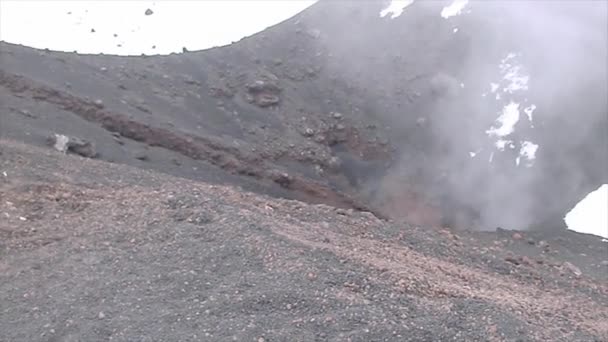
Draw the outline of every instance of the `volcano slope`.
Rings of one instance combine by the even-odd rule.
[[[601,13],[603,8],[575,12],[566,2],[525,5],[559,17],[566,12],[592,26],[580,40],[559,29],[560,39],[550,44],[542,40],[548,30],[526,27],[527,35],[505,35],[492,24],[522,23],[516,12],[502,13],[501,2],[475,3],[472,13],[445,20],[439,16],[444,2],[415,2],[397,19],[379,17],[383,2],[320,2],[294,18],[230,46],[167,56],[116,57],[45,51],[0,42],[1,249],[0,340],[276,340],[398,340],[530,340],[599,341],[607,339],[606,244],[598,238],[564,231],[562,215],[589,191],[606,181],[606,50],[604,17],[587,19],[588,12]],[[497,64],[512,51],[521,51],[532,79],[529,97],[535,100],[534,129],[523,127],[505,138],[518,144],[527,138],[541,145],[531,168],[515,165],[516,150],[496,151],[485,131],[496,119],[497,103],[481,101],[496,73]],[[88,159],[59,153],[47,144],[54,133],[90,141],[95,147]],[[494,228],[499,225],[511,229],[537,225],[547,229],[516,233]],[[573,80],[563,85],[551,70],[560,70],[559,78]],[[467,154],[483,147],[476,159]],[[494,232],[472,232],[480,227]]]
[[[54,151],[3,140],[0,186],[0,235],[0,328],[2,341],[229,341],[604,341],[608,336],[608,292],[606,266],[596,261],[605,256],[606,245],[599,238],[564,231],[542,241],[538,232],[451,232],[445,229],[421,228],[401,222],[380,220],[370,213],[280,199],[122,165],[61,154]]]
[[[446,1],[415,2],[395,19],[379,17],[384,1],[321,1],[299,15],[262,32],[225,47],[168,56],[121,57],[84,55],[36,50],[0,42],[0,109],[2,113],[2,136],[42,146],[53,133],[88,139],[95,144],[98,158],[207,182],[237,185],[254,192],[353,209],[365,209],[383,217],[400,217],[421,225],[444,225],[463,228],[564,229],[563,215],[591,191],[608,181],[606,149],[608,145],[606,46],[606,2],[473,2],[470,12],[446,20],[439,15]],[[520,107],[516,130],[496,141],[485,132],[498,122],[498,115],[509,102]],[[540,145],[532,166],[519,164],[520,147],[529,142]],[[528,91],[522,94],[498,78],[503,70],[522,85]],[[536,26],[522,12],[544,15]],[[489,93],[493,81],[504,94]],[[503,152],[494,145],[509,146]]]

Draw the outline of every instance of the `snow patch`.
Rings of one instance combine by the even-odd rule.
[[[591,234],[608,239],[608,184],[605,184],[589,194],[582,200],[566,215],[564,219],[569,229],[580,233]]]
[[[476,157],[482,150],[480,149],[481,150],[473,151],[469,152],[469,156],[472,158]]]
[[[503,80],[508,81],[507,85],[503,88],[503,92],[507,93],[512,94],[517,91],[522,90],[528,90],[529,75],[527,74],[522,66],[517,64],[512,64],[512,62],[515,63],[514,59],[520,55],[514,53],[510,53],[500,62],[499,68],[503,75]]]
[[[441,17],[445,18],[446,19],[453,16],[459,15],[461,14],[463,9],[465,8],[469,1],[467,0],[454,0],[450,5],[443,8],[441,12]]]
[[[391,19],[394,19],[400,16],[406,8],[414,2],[414,0],[392,0],[388,7],[387,7],[380,12],[380,17],[385,17],[390,14],[391,14]]]
[[[501,126],[497,127],[492,126],[486,133],[491,136],[503,137],[508,135],[514,132],[514,128],[519,120],[520,116],[519,108],[519,104],[512,101],[504,107],[501,114],[496,121]]]
[[[454,28],[453,31],[453,33],[457,33],[459,30],[459,28]]]
[[[508,145],[511,149],[515,148],[513,141],[509,140],[500,139],[495,142],[495,143],[496,148],[503,152]]]
[[[536,157],[536,153],[539,147],[539,145],[529,141],[524,141],[521,145],[520,152],[520,156],[521,156],[529,160],[534,160]]]
[[[503,109],[499,112],[499,116],[494,123],[486,132],[491,137],[497,138],[494,144],[498,151],[503,151],[508,147],[515,150],[517,144],[520,149],[519,153],[515,160],[515,164],[519,166],[524,160],[527,161],[526,166],[532,166],[532,162],[535,158],[537,150],[539,146],[529,141],[522,140],[517,142],[505,139],[515,131],[515,126],[520,121],[520,107],[526,107],[521,110],[527,115],[529,127],[534,128],[533,120],[534,118],[533,114],[537,107],[533,104],[528,104],[528,98],[522,102],[513,96],[516,93],[528,90],[528,84],[530,77],[525,68],[518,59],[521,57],[521,53],[509,52],[499,63],[498,68],[501,75],[501,80],[489,84],[490,88],[490,92],[482,93],[483,98],[491,93],[495,94],[496,101],[504,101]]]
[[[537,106],[533,104],[529,106],[525,108],[524,107],[524,112],[528,117],[529,121],[532,122],[533,120],[533,112],[535,111],[536,107]]]

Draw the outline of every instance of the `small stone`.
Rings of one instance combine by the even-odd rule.
[[[145,11],[145,15],[148,16],[153,14],[154,12],[150,9],[149,8]]]
[[[341,166],[341,162],[340,158],[336,156],[332,156],[329,160],[328,164],[329,168],[334,169],[336,169],[340,167]]]
[[[102,100],[100,99],[98,99],[94,101],[95,106],[97,106],[99,108],[103,108],[104,106],[104,104]]]
[[[316,39],[320,38],[321,34],[321,31],[317,29],[312,29],[307,32],[307,33],[310,37]]]
[[[333,112],[332,115],[333,118],[338,120],[342,118],[343,116],[342,114],[337,112]]]
[[[345,129],[345,126],[342,124],[337,124],[336,126],[336,130],[341,131]]]
[[[304,131],[304,135],[308,137],[313,136],[314,134],[314,130],[310,128],[306,128]]]
[[[533,239],[529,239],[527,240],[528,244],[533,245],[535,245],[535,241]]]
[[[313,279],[314,281],[317,277],[317,275],[315,273],[311,272],[310,271],[307,275],[307,278],[312,281]]]
[[[529,258],[526,256],[522,256],[521,259],[521,263],[525,265],[529,265],[528,266],[533,264],[533,261]]]
[[[563,267],[564,267],[573,273],[576,277],[580,277],[582,274],[581,270],[577,267],[569,262],[565,262],[563,263]]]
[[[102,67],[99,69],[103,72],[106,72],[108,69],[106,67]]]
[[[608,266],[608,260],[605,260],[600,263],[602,266]]]
[[[516,257],[512,256],[507,256],[506,258],[505,256],[505,261],[512,263],[516,265],[520,265],[522,263],[521,258]]]
[[[140,153],[136,154],[135,158],[142,161],[146,161],[150,159],[149,158],[148,155],[142,152],[143,153]]]
[[[524,237],[519,233],[514,233],[512,236],[513,239],[516,240],[520,240]]]
[[[104,312],[102,310],[100,313],[99,311],[98,318],[100,319],[104,319],[106,316]]]

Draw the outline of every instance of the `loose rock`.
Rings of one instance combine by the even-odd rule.
[[[53,146],[57,151],[64,153],[70,152],[85,157],[89,158],[93,158],[97,156],[97,153],[94,146],[92,142],[84,140],[80,138],[59,134],[54,134],[47,139],[48,144]]]
[[[577,277],[580,277],[582,274],[581,270],[570,262],[564,262],[562,266],[571,272]]]

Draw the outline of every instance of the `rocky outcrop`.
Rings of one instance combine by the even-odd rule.
[[[98,155],[92,142],[76,137],[59,134],[54,134],[48,137],[48,144],[58,151],[64,153],[72,153],[88,158],[94,158]]]
[[[264,108],[276,105],[281,101],[279,96],[281,89],[276,82],[261,80],[256,80],[246,86],[247,90],[247,99],[250,103],[254,103],[260,107]]]

